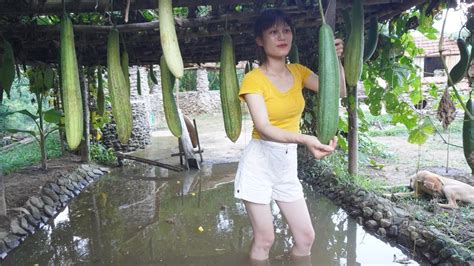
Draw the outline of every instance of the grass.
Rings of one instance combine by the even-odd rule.
[[[367,112],[364,114],[365,118],[369,125],[368,136],[376,137],[379,136],[407,136],[408,134],[407,128],[401,124],[393,125],[391,122],[391,117],[389,114],[385,114],[378,116],[374,116]],[[450,124],[449,129],[451,133],[462,133],[463,119],[457,118]],[[443,129],[440,123],[435,116],[429,118],[434,125],[442,134],[446,134],[448,131]]]
[[[18,146],[4,153],[0,153],[0,166],[3,170],[4,174],[8,174],[13,172],[21,168],[37,164],[41,162],[41,156],[39,146],[35,140],[34,142],[27,144]],[[59,139],[59,135],[56,133],[49,136],[46,141],[46,146],[48,158],[52,158],[59,157],[61,154]]]
[[[365,176],[359,175],[353,176],[348,173],[347,168],[347,161],[344,153],[338,151],[327,157],[321,161],[325,164],[328,169],[332,169],[335,175],[338,182],[348,187],[362,188],[369,191],[379,194],[385,192],[386,183],[380,180],[373,180]]]

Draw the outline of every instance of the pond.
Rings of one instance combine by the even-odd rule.
[[[252,231],[242,202],[233,198],[233,179],[238,163],[204,164],[200,170],[177,173],[154,167],[138,166],[116,169],[85,190],[54,218],[5,258],[1,265],[61,265],[73,263],[103,265],[248,265],[247,254],[252,237]],[[393,258],[405,258],[409,253],[382,241],[367,233],[341,209],[326,198],[315,193],[310,186],[305,186],[305,192],[316,233],[316,241],[312,247],[311,265],[397,265]],[[276,240],[271,253],[271,265],[294,265],[290,261],[278,258],[292,246],[292,238],[288,227],[283,220],[278,208],[274,203],[273,211]],[[413,260],[407,260],[413,264],[419,264]]]

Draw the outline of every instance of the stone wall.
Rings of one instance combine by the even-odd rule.
[[[148,71],[146,71],[145,80],[147,81],[147,85],[149,85],[147,100],[148,105],[149,109],[148,110],[150,114],[150,125],[153,132],[161,128],[166,127],[166,121],[164,113],[162,96],[161,83],[161,76],[160,67],[157,65],[154,66],[155,75],[157,79],[158,84],[153,84],[152,82],[148,82],[147,79],[148,75]]]
[[[114,121],[104,127],[103,131],[103,141],[104,145],[118,151],[130,152],[139,149],[144,149],[150,142],[150,133],[160,129],[167,128],[163,105],[159,66],[154,66],[155,74],[159,84],[154,84],[148,81],[148,68],[135,66],[129,68],[130,76],[131,96],[133,123],[133,128],[131,137],[127,145],[120,144],[117,138]],[[217,113],[221,112],[220,94],[219,91],[210,91],[207,71],[203,68],[197,69],[197,86],[196,91],[186,92],[179,92],[177,99],[177,104],[184,114],[192,117],[196,115],[210,113]],[[140,72],[141,82],[141,95],[138,95],[137,88],[137,68]]]
[[[220,95],[219,91],[198,91],[196,92],[185,92],[179,94],[179,105],[184,114],[189,116],[203,114],[221,113],[221,108]]]
[[[179,93],[178,98],[179,103],[179,107],[183,112],[186,115],[190,116],[209,113],[216,113],[221,112],[220,94],[219,91],[209,91],[209,83],[207,71],[205,68],[197,68],[197,74],[196,91]]]
[[[43,186],[39,195],[30,197],[23,207],[18,209],[22,210],[18,216],[10,220],[10,227],[8,232],[0,231],[0,257],[3,258],[11,251],[20,245],[28,236],[33,234],[39,228],[47,224],[50,219],[56,216],[58,212],[62,209],[85,188],[94,181],[103,175],[111,171],[107,168],[103,168],[93,164],[83,164],[77,169],[66,176],[60,176],[53,182],[49,182]]]
[[[119,142],[117,138],[115,121],[113,121],[105,126],[103,130],[103,142],[105,146],[112,148],[117,151],[123,151],[127,152],[145,148],[150,142],[150,133],[152,129],[153,117],[150,111],[153,102],[149,100],[154,97],[150,97],[150,92],[147,79],[147,71],[142,67],[129,67],[130,77],[130,82],[131,92],[130,97],[132,109],[132,121],[133,127],[131,136],[128,143],[124,145]],[[137,72],[138,68],[140,72],[141,83],[141,90],[142,94],[138,96],[137,85]]]
[[[184,114],[190,116],[202,114],[216,113],[221,112],[220,94],[219,91],[209,91],[209,82],[206,69],[200,67],[197,71],[197,80],[196,91],[182,92],[178,92],[177,104]],[[151,116],[153,117],[153,123],[151,124],[152,132],[167,127],[162,102],[162,95],[160,73],[159,66],[155,66],[154,68],[157,73],[158,84],[151,87],[151,93],[148,98]]]

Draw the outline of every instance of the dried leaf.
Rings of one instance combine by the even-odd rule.
[[[439,106],[437,112],[437,116],[438,120],[442,122],[443,128],[446,129],[453,120],[454,122],[455,116],[456,108],[448,92],[448,88],[446,88],[440,101]]]

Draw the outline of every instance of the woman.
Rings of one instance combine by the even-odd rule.
[[[293,38],[291,20],[280,10],[265,10],[256,20],[254,29],[257,45],[264,55],[261,61],[261,66],[246,74],[240,89],[239,96],[246,102],[254,124],[252,139],[246,148],[240,161],[235,180],[235,197],[243,200],[252,225],[254,236],[250,253],[250,258],[257,261],[268,259],[270,249],[274,241],[274,233],[270,201],[275,200],[291,229],[295,242],[291,252],[293,257],[309,256],[315,235],[301,185],[297,175],[297,144],[305,145],[315,158],[320,159],[332,153],[336,146],[336,137],[327,145],[322,145],[315,136],[299,134],[299,124],[304,105],[302,87],[318,92],[318,77],[310,69],[298,64],[286,64],[286,58],[290,50]],[[337,55],[342,55],[342,40],[335,39]]]

